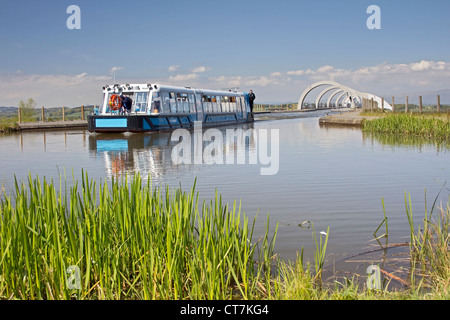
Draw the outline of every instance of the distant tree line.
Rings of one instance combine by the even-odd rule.
[[[20,109],[21,122],[50,121],[55,121],[62,120],[63,116],[63,107],[52,107],[44,108],[44,119],[42,119],[42,108],[37,107],[37,103],[35,102],[33,98],[29,98],[25,101],[21,99],[18,105],[18,109],[14,109],[8,108],[6,112],[0,113],[0,118],[2,118],[4,122],[18,122],[18,113]],[[66,107],[64,109],[64,116],[65,120],[78,120],[82,118],[82,106],[70,108]],[[94,111],[94,105],[87,105],[83,106],[84,112],[85,117]]]

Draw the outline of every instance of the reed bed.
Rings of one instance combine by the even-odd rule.
[[[81,184],[76,181],[70,189],[60,177],[58,189],[53,181],[29,176],[27,182],[16,182],[10,197],[0,190],[0,299],[86,299],[91,300],[142,299],[185,300],[264,299],[306,299],[310,300],[343,299],[450,299],[450,198],[446,206],[438,206],[436,199],[430,212],[426,211],[422,226],[416,229],[413,219],[411,200],[405,196],[405,207],[410,227],[410,265],[408,287],[405,291],[371,290],[349,278],[345,282],[323,283],[321,279],[330,230],[316,235],[313,226],[312,239],[315,244],[314,262],[303,265],[303,247],[295,262],[284,262],[273,253],[278,224],[273,235],[269,236],[269,215],[266,229],[262,236],[254,240],[255,217],[252,224],[235,202],[232,206],[225,205],[218,194],[208,203],[199,204],[195,184],[187,194],[180,189],[154,188],[149,180],[144,183],[138,173],[132,179],[98,184],[82,172]],[[374,234],[384,225],[386,239],[388,235],[387,215],[384,211],[384,219]],[[74,268],[80,272],[74,274]]]
[[[412,135],[422,136],[422,137],[446,140],[450,139],[450,122],[448,116],[440,114],[438,115],[412,114],[389,114],[379,118],[363,121],[362,128],[364,132],[373,132],[393,134]]]
[[[260,297],[270,298],[271,275],[274,243],[276,234],[269,238],[268,230],[258,241],[253,241],[254,226],[234,203],[232,207],[223,204],[218,194],[210,203],[199,204],[194,185],[189,193],[161,188],[153,188],[150,182],[144,183],[138,174],[129,181],[98,184],[83,173],[80,186],[77,181],[70,189],[60,178],[59,191],[54,182],[44,179],[28,177],[28,182],[16,182],[12,197],[3,195],[0,204],[0,298],[14,299],[250,299]],[[78,274],[71,273],[74,268],[78,270]]]
[[[450,197],[446,206],[438,205],[436,199],[434,202],[429,213],[426,208],[423,225],[415,230],[413,218],[413,213],[410,196],[405,197],[405,207],[410,228],[410,255],[412,272],[410,281],[414,284],[416,275],[419,275],[420,281],[419,286],[433,288],[429,296],[438,296],[444,294],[447,299],[450,294]]]

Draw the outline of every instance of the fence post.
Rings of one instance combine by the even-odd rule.
[[[382,97],[381,106],[382,112],[384,112],[384,97]]]
[[[419,96],[419,112],[422,113],[422,96]]]
[[[21,108],[19,105],[18,110],[18,122],[21,123]]]
[[[44,114],[44,106],[42,106],[41,109],[41,121],[44,122],[45,121]]]
[[[83,121],[85,119],[84,114],[84,107],[82,104],[81,109],[81,115]]]
[[[395,112],[395,105],[394,100],[394,96],[392,96],[392,112]]]
[[[437,111],[439,114],[440,110],[440,95],[437,95]]]
[[[65,108],[63,105],[62,110],[62,121],[65,121],[65,112],[64,108]]]
[[[408,96],[406,96],[405,111],[406,114],[408,111]]]

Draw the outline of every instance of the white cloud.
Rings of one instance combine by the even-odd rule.
[[[246,79],[246,84],[250,86],[259,86],[263,87],[267,86],[272,83],[272,81],[269,77],[265,76],[262,76],[258,77],[250,77]]]
[[[212,70],[210,69],[212,68],[204,66],[201,66],[194,68],[190,71],[193,73],[202,73],[208,71]]]
[[[171,81],[179,82],[181,81],[194,80],[198,78],[199,76],[196,74],[193,73],[189,74],[179,74],[174,76],[170,76],[169,79]]]
[[[312,74],[315,72],[310,69],[306,69],[308,70],[296,70],[288,71],[287,74],[290,75],[295,75],[299,76],[304,75]]]
[[[111,80],[111,76],[92,76],[86,73],[71,75],[35,75],[19,74],[0,76],[0,105],[5,106],[17,106],[18,102],[25,99],[32,98],[37,102],[38,106],[52,107],[55,106],[65,106],[70,107],[79,106],[85,104],[99,103],[102,87],[108,79]]]
[[[113,74],[118,71],[124,69],[121,67],[112,67],[109,72],[109,74]]]
[[[212,86],[218,88],[236,88],[241,86],[243,77],[241,76],[226,76],[220,75],[222,76],[210,77],[208,78],[209,82],[209,86]]]
[[[437,90],[440,86],[448,86],[448,81],[444,80],[450,76],[450,63],[441,61],[431,61],[424,60],[407,64],[402,63],[398,64],[392,64],[384,63],[372,66],[365,66],[355,69],[341,69],[328,65],[321,66],[315,70],[308,69],[293,70],[286,72],[286,75],[300,77],[311,81],[312,82],[323,80],[334,80],[353,87],[357,89],[363,85],[367,85],[366,91],[372,88],[383,88],[387,91],[390,89],[403,87],[406,91],[411,86],[419,86],[425,83],[431,85],[434,81]]]
[[[181,67],[178,65],[173,65],[169,66],[168,70],[169,72],[173,72],[179,69]]]
[[[378,95],[395,96],[410,92],[425,91],[430,91],[450,88],[450,62],[425,60],[415,62],[394,64],[384,63],[352,69],[344,69],[329,65],[321,66],[315,69],[292,69],[286,72],[274,71],[265,75],[225,75],[205,73],[207,67],[190,70],[196,72],[173,74],[165,78],[155,79],[121,79],[121,82],[136,83],[158,83],[172,85],[189,85],[194,87],[215,89],[224,88],[238,88],[242,91],[254,90],[257,95],[258,102],[276,102],[297,101],[303,90],[315,82],[323,80],[333,80],[358,90],[373,93]],[[99,104],[101,97],[101,87],[112,81],[113,75],[93,75],[83,72],[76,74],[54,75],[50,74],[42,75],[31,75],[21,71],[8,74],[0,73],[0,106],[16,106],[19,101],[31,97],[37,102],[38,106],[78,106],[84,104]],[[113,67],[116,72],[122,67]]]
[[[329,65],[324,65],[326,66],[323,66],[317,69],[317,72],[320,73],[326,73],[331,71],[334,70],[334,67],[333,67]]]
[[[281,77],[283,74],[280,72],[272,72],[270,75],[270,76],[275,77]]]

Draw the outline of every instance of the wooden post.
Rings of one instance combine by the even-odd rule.
[[[63,105],[62,110],[62,121],[65,121],[65,112],[64,108],[65,108]]]
[[[406,96],[405,111],[406,114],[408,111],[408,96]]]
[[[21,123],[21,108],[19,105],[18,110],[18,122]]]
[[[382,97],[381,106],[382,112],[384,112],[384,97]]]
[[[440,110],[440,95],[437,95],[437,111],[439,114]]]
[[[44,106],[42,106],[41,109],[41,121],[44,122],[45,122],[44,113]]]
[[[419,96],[419,112],[422,113],[422,96]]]
[[[82,120],[86,119],[84,117],[84,107],[82,104],[81,109],[81,114]]]
[[[392,112],[395,112],[395,105],[394,100],[394,96],[392,96]]]

